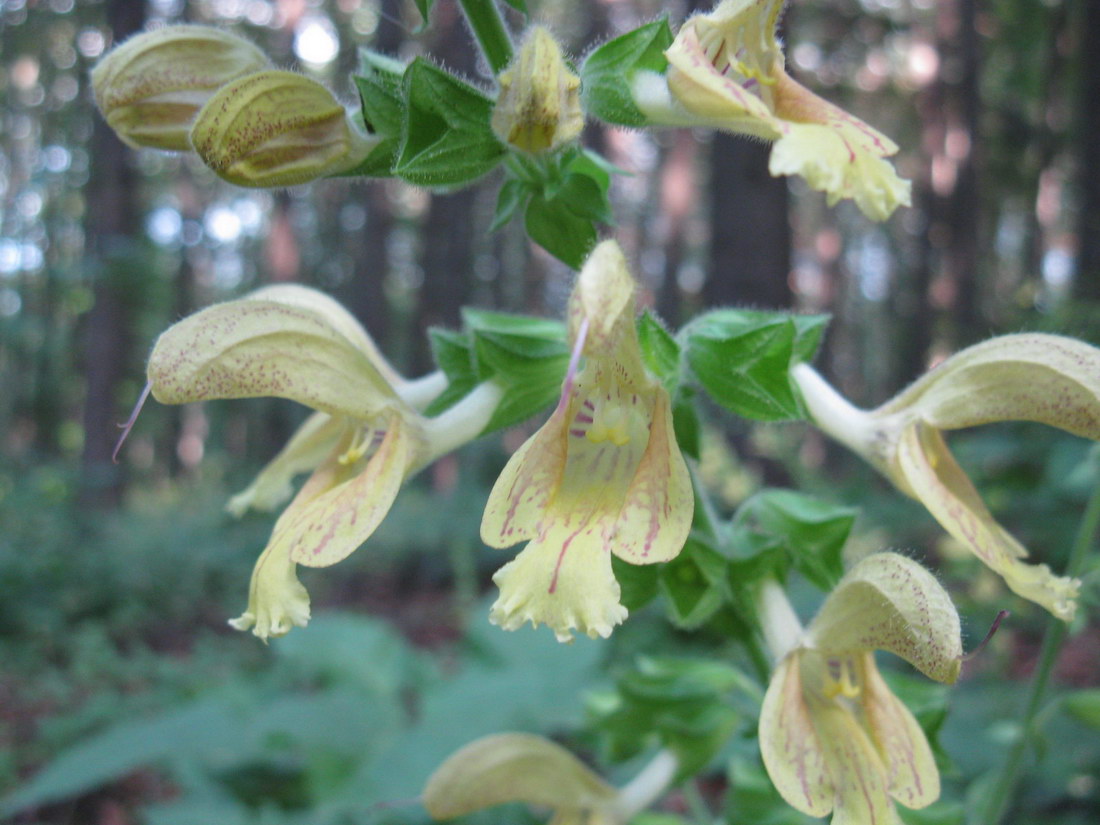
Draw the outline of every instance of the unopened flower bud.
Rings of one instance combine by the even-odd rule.
[[[201,110],[191,130],[191,143],[205,163],[224,179],[237,185],[251,187],[278,187],[303,183],[347,170],[360,163],[377,143],[376,139],[358,131],[345,109],[325,86],[293,72],[268,70],[242,77],[222,87]]]
[[[191,148],[188,138],[191,122],[208,99],[223,85],[239,77],[261,70],[269,65],[267,57],[250,42],[220,29],[191,25],[177,25],[137,35],[111,51],[97,65],[91,75],[96,101],[108,123],[124,142],[135,147],[143,146],[166,150],[186,151]]]
[[[492,128],[499,139],[518,149],[536,154],[553,149],[576,138],[582,130],[584,119],[579,100],[580,79],[566,65],[559,45],[545,28],[538,26],[531,28],[511,66],[498,77],[500,92],[491,120]]]

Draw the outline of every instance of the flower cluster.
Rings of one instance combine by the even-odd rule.
[[[651,565],[683,557],[666,569],[704,578],[733,621],[753,622],[772,652],[772,670],[760,652],[758,740],[763,765],[783,800],[809,816],[833,815],[833,823],[897,822],[895,804],[922,809],[940,796],[940,776],[925,732],[876,668],[875,650],[893,652],[933,681],[955,683],[963,662],[959,615],[942,585],[916,561],[890,551],[868,555],[842,571],[840,539],[833,559],[812,558],[813,582],[827,592],[815,619],[804,629],[781,584],[797,552],[777,541],[759,548],[719,523],[693,480],[679,445],[698,422],[680,404],[698,389],[684,384],[693,376],[721,404],[716,385],[743,382],[789,419],[802,415],[873,465],[1019,594],[1067,622],[1074,617],[1081,581],[1026,562],[1027,550],[999,525],[947,447],[943,431],[1006,420],[1037,421],[1089,439],[1100,439],[1100,350],[1078,341],[1042,333],[1002,336],[958,352],[877,410],[856,410],[810,366],[817,327],[789,317],[744,334],[727,316],[720,347],[710,350],[706,320],[678,338],[637,313],[637,285],[616,241],[599,242],[592,220],[605,220],[609,169],[571,145],[584,129],[582,81],[545,27],[532,26],[510,64],[511,43],[496,63],[496,100],[420,61],[396,68],[374,55],[365,62],[386,70],[362,80],[363,105],[385,126],[369,135],[324,86],[292,72],[275,70],[257,48],[227,31],[180,25],[138,36],[111,52],[92,73],[96,100],[108,122],[130,145],[195,152],[224,179],[245,186],[282,186],[364,169],[385,154],[379,174],[405,173],[407,181],[449,185],[469,178],[437,176],[449,159],[475,178],[510,152],[497,220],[525,204],[528,233],[542,243],[577,230],[560,258],[579,268],[563,325],[542,321],[533,338],[554,366],[535,397],[547,407],[561,379],[560,397],[549,417],[506,462],[486,501],[479,533],[490,548],[524,547],[492,577],[499,591],[488,620],[508,631],[545,624],[558,640],[609,637],[628,615],[614,564]],[[301,285],[280,285],[204,309],[169,328],[157,341],[148,362],[148,393],[167,404],[267,396],[291,399],[312,410],[290,441],[227,507],[232,513],[283,508],[252,573],[246,610],[229,624],[266,640],[307,624],[311,605],[296,568],[338,564],[374,534],[409,477],[484,432],[531,414],[508,406],[517,375],[477,365],[457,379],[451,368],[478,347],[458,343],[444,371],[411,381],[393,369],[355,318],[331,298]],[[651,124],[711,127],[769,141],[771,173],[801,175],[831,203],[850,198],[870,219],[885,220],[911,196],[889,161],[898,148],[889,138],[805,88],[788,75],[776,30],[784,0],[724,0],[711,12],[694,15],[664,38],[616,94]],[[625,825],[676,779],[685,763],[673,742],[627,787],[615,788],[559,745],[540,737],[507,732],[475,741],[448,758],[428,781],[422,801],[439,820],[515,800],[549,808],[557,825]],[[735,369],[727,356],[739,347],[753,351],[751,368]],[[530,353],[510,351],[524,381]]]

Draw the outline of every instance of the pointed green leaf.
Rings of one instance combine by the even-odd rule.
[[[789,377],[790,366],[812,356],[819,342],[825,321],[824,316],[798,316],[786,313],[748,310],[717,310],[699,317],[682,332],[689,364],[702,385],[719,404],[745,417],[768,421],[805,418],[805,411]]]
[[[754,555],[768,549],[781,548],[795,568],[816,586],[826,591],[830,590],[844,574],[842,552],[857,514],[855,509],[833,504],[790,490],[765,490],[753,496],[741,505],[731,522],[732,544],[743,553]]]
[[[499,192],[493,220],[489,230],[493,232],[498,230],[509,222],[515,214],[526,202],[532,192],[530,185],[523,181],[515,179],[507,179],[503,184]]]
[[[494,102],[479,90],[421,58],[417,58],[409,66],[404,75],[403,90],[407,106],[402,131],[402,141],[394,169],[395,174],[412,183],[425,186],[450,186],[471,181],[487,173],[503,159],[505,151],[488,124]]]
[[[608,42],[591,53],[581,69],[583,107],[588,114],[610,123],[638,127],[646,125],[647,119],[635,104],[630,90],[635,73],[642,70],[664,73],[668,65],[663,53],[674,41],[666,19],[662,19],[643,26]]]
[[[560,200],[547,200],[543,195],[535,195],[529,203],[525,215],[525,224],[529,237],[557,258],[572,268],[578,270],[596,242],[597,234],[591,220],[579,216]]]

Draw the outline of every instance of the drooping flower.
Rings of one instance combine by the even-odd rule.
[[[452,408],[445,419],[425,420],[400,397],[387,376],[390,371],[354,318],[329,297],[298,285],[265,288],[245,298],[212,306],[175,324],[158,339],[148,364],[149,385],[156,400],[171,404],[218,399],[270,396],[292,399],[318,411],[306,423],[267,476],[262,476],[237,507],[247,506],[259,497],[269,504],[284,494],[295,471],[317,468],[280,517],[253,573],[247,611],[230,624],[264,638],[285,634],[294,626],[304,626],[309,618],[309,598],[296,576],[296,564],[322,568],[342,560],[370,536],[389,510],[404,479],[437,456],[479,433],[499,399],[499,390],[489,384],[483,392],[474,391],[464,409]]]
[[[783,654],[773,674],[761,710],[759,733],[763,762],[778,791],[789,804],[807,815],[821,817],[833,812],[832,823],[897,823],[893,799],[910,808],[923,808],[938,798],[941,786],[934,758],[924,733],[912,714],[888,687],[875,666],[874,650],[881,649],[900,655],[928,677],[952,684],[960,673],[961,645],[959,617],[948,595],[929,572],[911,560],[891,552],[867,556],[841,580],[805,633],[798,634],[794,646]],[[773,581],[762,590],[762,612],[767,623],[770,599],[788,604]]]
[[[843,198],[851,198],[870,219],[885,220],[900,205],[910,204],[910,182],[899,178],[887,159],[898,151],[895,143],[865,123],[813,93],[786,74],[784,54],[775,32],[785,0],[723,0],[711,13],[692,16],[683,25],[665,55],[670,64],[665,77],[641,71],[635,78],[633,93],[638,108],[657,124],[706,126],[775,142],[769,161],[772,175],[800,175],[815,189],[826,192],[830,206]]]
[[[449,819],[508,802],[522,802],[554,810],[550,825],[613,825],[621,820],[615,813],[617,791],[560,745],[538,736],[520,733],[502,733],[478,739],[451,755],[429,778],[423,794],[424,805],[435,820]]]
[[[996,522],[974,487],[949,450],[941,431],[968,427],[998,421],[1018,420],[1044,423],[1085,438],[1100,439],[1100,350],[1075,339],[1045,334],[1019,334],[993,338],[955,354],[884,405],[870,412],[854,408],[806,364],[796,366],[792,373],[815,424],[868,461],[908,495],[920,501],[948,533],[969,548],[983,563],[1000,575],[1015,593],[1040,605],[1062,620],[1073,619],[1080,581],[1054,575],[1046,564],[1026,564],[1027,550]]]
[[[570,301],[570,333],[575,350],[557,407],[547,422],[512,456],[490,493],[481,528],[484,543],[503,548],[527,539],[527,547],[493,577],[501,592],[491,611],[490,621],[510,630],[529,622],[547,624],[562,642],[570,640],[574,629],[593,637],[606,636],[627,616],[611,566],[611,554],[636,565],[665,561],[680,553],[692,521],[693,497],[688,471],[674,437],[669,394],[645,368],[634,322],[634,284],[618,245],[609,240],[596,247],[582,269]],[[581,354],[586,364],[577,370]]]

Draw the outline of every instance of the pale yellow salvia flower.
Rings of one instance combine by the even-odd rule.
[[[342,560],[367,539],[388,512],[405,478],[430,461],[481,432],[501,393],[491,384],[478,389],[443,418],[425,420],[399,396],[387,376],[388,369],[357,321],[335,301],[305,286],[287,285],[261,289],[246,298],[212,306],[175,324],[158,338],[147,368],[153,398],[171,404],[218,399],[271,396],[292,399],[316,410],[322,416],[309,419],[292,442],[292,448],[238,505],[247,507],[257,497],[282,497],[294,471],[317,468],[278,520],[253,572],[247,611],[230,624],[265,639],[305,625],[310,615],[308,595],[296,577],[296,564],[322,568]]]
[[[759,722],[759,738],[764,765],[781,796],[793,807],[813,817],[832,815],[832,825],[872,823],[899,824],[893,799],[910,808],[923,808],[938,799],[941,784],[933,755],[919,723],[887,686],[875,666],[874,650],[881,649],[900,655],[928,677],[951,684],[958,678],[962,655],[959,617],[949,597],[931,574],[912,560],[890,552],[864,558],[838,583],[807,630],[802,632],[779,585],[771,580],[762,587],[760,610],[768,639],[779,661],[766,693]]]
[[[490,621],[512,631],[527,622],[548,624],[561,642],[570,640],[574,629],[593,637],[607,637],[627,615],[611,565],[612,554],[635,565],[666,561],[680,553],[691,524],[694,500],[687,468],[674,437],[669,394],[644,367],[635,325],[634,283],[618,244],[606,240],[591,253],[579,276],[570,301],[570,333],[575,350],[558,405],[549,420],[512,456],[490,493],[481,528],[482,541],[495,548],[529,540],[526,548],[493,576],[501,595],[491,609]],[[578,360],[583,354],[586,364],[578,370]]]
[[[525,152],[538,154],[553,150],[577,138],[583,128],[584,118],[579,99],[580,79],[566,64],[560,46],[544,26],[533,26],[528,32],[512,64],[498,76],[500,92],[491,117],[491,128],[501,141]]]
[[[550,825],[611,825],[620,821],[614,814],[617,791],[560,745],[538,736],[521,733],[504,733],[485,737],[467,745],[449,757],[429,778],[423,794],[423,802],[430,815],[437,820],[449,819],[508,802],[521,802],[555,811]]]
[[[293,72],[269,70],[243,76],[222,86],[199,111],[190,131],[191,144],[207,166],[224,179],[239,186],[268,188],[295,185],[348,171],[363,161],[379,142],[377,137],[367,134],[360,118],[349,113],[328,88],[313,80]]]
[[[998,421],[1020,420],[1043,423],[1089,439],[1100,440],[1100,349],[1070,338],[1043,334],[1016,334],[991,339],[953,355],[886,404],[870,412],[854,408],[806,364],[796,366],[792,372],[812,419],[822,430],[856,452],[894,482],[902,492],[920,501],[946,530],[1000,576],[1015,593],[1038,604],[1066,622],[1073,618],[1080,581],[1054,575],[1046,564],[1026,564],[1027,550],[997,523],[950,452],[941,432]]]
[[[693,16],[684,23],[666,54],[670,66],[664,76],[642,71],[635,77],[633,93],[637,106],[655,124],[708,126],[773,142],[769,166],[772,175],[801,175],[813,189],[826,193],[830,206],[842,199],[852,199],[869,218],[882,221],[889,217],[899,205],[910,205],[910,181],[900,179],[887,159],[898,151],[895,143],[862,121],[811,92],[788,75],[776,30],[785,0],[724,0],[712,12]]]
[[[448,757],[430,777],[422,795],[424,806],[436,820],[450,819],[504,803],[519,802],[554,812],[549,825],[625,825],[666,791],[679,769],[679,762],[671,751],[661,749],[625,787],[617,788],[611,786],[563,747],[542,737],[524,733],[500,733],[478,739]]]
[[[190,151],[189,133],[191,125],[200,109],[220,87],[240,77],[270,67],[269,59],[252,43],[221,29],[194,25],[174,25],[137,35],[107,53],[91,72],[91,80],[97,104],[111,128],[130,146],[179,151]]]

